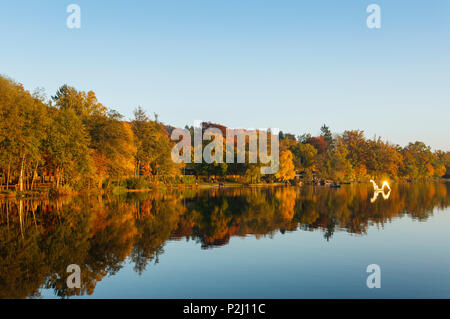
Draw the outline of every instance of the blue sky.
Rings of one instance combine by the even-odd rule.
[[[435,148],[450,150],[450,3],[444,0],[414,1],[311,0],[307,1],[225,0],[94,1],[76,0],[6,1],[0,0],[0,73],[22,82],[28,90],[43,86],[49,98],[64,82],[81,90],[93,90],[102,103],[131,118],[134,107],[140,105],[150,113],[156,112],[164,123],[180,126],[199,120],[218,122],[231,127],[256,128],[272,127],[296,134],[308,132],[316,135],[324,122],[335,132],[341,133],[346,129],[363,129],[368,137],[376,135],[403,146],[409,141],[421,140]],[[366,7],[373,2],[381,6],[382,29],[368,29],[366,25]],[[66,24],[66,8],[71,2],[81,6],[81,29],[67,29]]]

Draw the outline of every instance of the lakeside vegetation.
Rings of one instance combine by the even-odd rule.
[[[98,101],[94,92],[83,92],[64,84],[48,101],[39,89],[32,93],[26,91],[22,85],[6,77],[0,76],[0,190],[3,195],[41,194],[60,195],[83,191],[92,192],[119,192],[131,189],[146,189],[178,185],[187,186],[205,182],[217,181],[239,183],[267,183],[296,181],[311,182],[330,179],[336,183],[362,181],[367,181],[371,178],[408,179],[426,179],[450,176],[450,152],[432,151],[430,147],[421,142],[410,143],[404,147],[386,142],[379,138],[367,139],[362,131],[346,131],[341,134],[332,134],[327,126],[322,126],[320,136],[303,135],[296,137],[291,134],[280,133],[280,170],[276,175],[260,176],[260,164],[192,163],[185,166],[172,162],[171,151],[174,144],[169,137],[173,127],[162,124],[155,113],[153,120],[139,107],[135,110],[133,119],[128,121],[119,113],[105,106]],[[185,175],[186,171],[195,175]]]

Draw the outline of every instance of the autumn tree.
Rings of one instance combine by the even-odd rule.
[[[308,144],[309,144],[316,148],[319,155],[325,153],[328,147],[328,146],[327,142],[323,136],[318,136],[320,137],[309,137],[307,138],[305,143]]]
[[[80,188],[85,182],[84,177],[91,173],[92,164],[90,156],[92,151],[89,148],[90,140],[89,135],[82,122],[80,117],[76,114],[74,109],[68,108],[54,109],[50,112],[51,121],[47,133],[48,137],[45,144],[45,149],[47,156],[47,165],[55,170],[55,183],[57,188],[64,183]]]
[[[26,171],[35,171],[42,160],[41,153],[42,142],[45,138],[46,114],[46,108],[43,102],[38,98],[33,96],[19,84],[10,79],[0,76],[0,147],[1,151],[0,160],[0,168],[6,172],[6,183],[9,184],[11,178],[11,174],[15,171],[18,176],[18,190],[23,192]]]
[[[94,151],[93,156],[97,179],[97,183],[101,183],[105,178],[119,178],[125,176],[133,175],[136,150],[134,135],[129,124],[123,121],[123,116],[111,109],[106,115],[99,113],[90,116],[87,122],[88,131],[90,136],[90,146]]]
[[[353,179],[353,173],[352,166],[349,159],[347,157],[349,152],[346,146],[339,136],[333,149],[328,149],[320,165],[320,172],[323,177],[332,179],[332,180],[341,182],[344,181],[348,181]]]
[[[85,92],[76,90],[74,87],[69,86],[65,84],[58,89],[56,93],[52,98],[58,108],[63,109],[69,108],[73,110],[84,122],[87,117],[94,115],[105,115],[107,112],[107,108],[100,103],[99,103],[95,94],[93,91]]]
[[[415,143],[409,143],[406,147],[402,149],[403,161],[404,163],[402,169],[404,176],[411,178],[419,178],[417,179],[429,178],[435,176],[436,163],[435,158],[432,152],[430,147],[425,145],[423,142],[416,141]]]
[[[433,154],[435,155],[437,164],[436,164],[439,168],[437,174],[437,176],[441,177],[444,176],[449,177],[450,175],[450,152],[446,152],[439,150],[438,150]]]
[[[381,140],[381,138],[376,139],[368,141],[368,147],[371,156],[367,159],[366,166],[368,169],[369,174],[375,177],[384,178],[389,176],[395,178],[399,175],[399,170],[403,163],[401,154],[398,152],[397,147]]]
[[[367,166],[370,159],[373,155],[370,150],[368,146],[368,142],[364,136],[364,131],[358,130],[348,130],[343,133],[342,137],[342,141],[346,146],[348,150],[347,158],[349,159],[352,166],[355,172],[356,177],[366,177],[367,173]]]
[[[317,149],[311,145],[302,143],[298,143],[290,147],[290,151],[292,152],[293,156],[293,160],[295,168],[299,170],[310,171],[312,170],[316,162]]]
[[[283,181],[287,181],[293,179],[295,176],[295,171],[293,161],[293,156],[291,152],[292,151],[287,150],[286,151],[282,151],[279,158],[279,168],[278,172],[275,173],[275,177]]]
[[[176,164],[172,161],[171,156],[172,145],[167,133],[162,124],[155,121],[150,120],[142,108],[138,107],[134,113],[134,119],[132,122],[132,129],[136,137],[137,152],[136,155],[136,171],[138,175],[170,175],[179,174],[179,170]]]

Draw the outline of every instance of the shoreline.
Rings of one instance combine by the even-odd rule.
[[[122,189],[115,192],[114,190],[106,191],[84,191],[61,194],[50,195],[49,189],[38,191],[34,191],[29,193],[25,192],[20,197],[16,192],[3,193],[5,192],[0,193],[0,199],[5,199],[9,200],[14,199],[54,199],[75,196],[101,196],[109,194],[115,196],[130,193],[139,193],[154,192],[163,189],[177,190],[182,190],[186,189],[195,190],[235,188],[252,188],[275,187],[314,187],[334,189],[333,184],[320,185],[311,183],[305,183],[294,185],[287,183],[281,183],[255,183],[251,184],[241,183],[227,183],[221,184],[217,183],[209,184],[203,183],[195,185],[185,185],[181,184],[177,185],[164,185],[164,184],[150,188],[140,189]],[[408,181],[400,180],[399,183],[432,182],[446,183],[450,182],[450,178],[441,178],[441,179],[422,181]],[[362,184],[371,184],[368,182],[353,182],[351,183],[345,183],[337,184],[340,186]]]

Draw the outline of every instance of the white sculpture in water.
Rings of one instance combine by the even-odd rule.
[[[384,181],[381,188],[379,188],[375,181],[371,180],[369,181],[373,184],[374,190],[374,194],[372,198],[371,199],[371,203],[374,203],[377,199],[380,193],[381,194],[382,194],[384,200],[388,199],[390,195],[391,191],[391,189],[387,181]],[[384,188],[387,187],[388,191],[387,195],[386,193],[385,195]]]
[[[381,188],[379,188],[375,182],[376,181],[371,180],[369,181],[373,184],[374,190],[375,191],[384,191],[384,188],[387,187],[390,192],[391,189],[387,181],[384,181]]]

